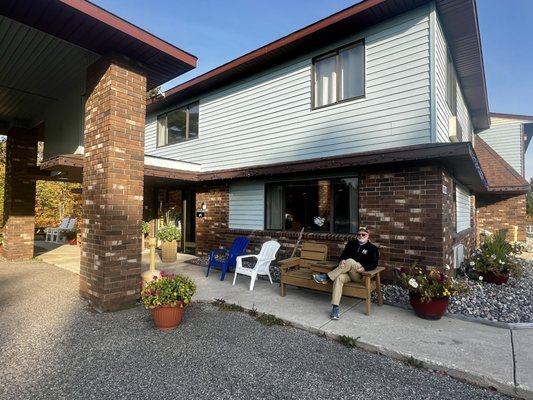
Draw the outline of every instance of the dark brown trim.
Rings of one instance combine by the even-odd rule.
[[[325,108],[331,106],[359,99],[366,98],[366,45],[365,38],[363,38],[321,54],[312,58],[311,77],[311,111]],[[356,46],[362,45],[363,53],[363,93],[364,94],[345,99],[339,100],[341,84],[340,77],[340,52]],[[336,101],[322,106],[315,106],[316,87],[316,62],[334,56],[336,61]]]
[[[61,2],[73,8],[114,28],[124,33],[129,36],[147,44],[158,50],[167,54],[188,64],[192,67],[196,67],[197,57],[189,53],[178,48],[133,24],[102,8],[88,1],[82,0],[58,0]]]
[[[397,164],[419,164],[436,163],[444,165],[463,185],[475,192],[486,192],[488,187],[486,179],[470,142],[462,142],[458,143],[445,143],[416,145],[336,156],[281,163],[263,165],[229,169],[210,172],[196,172],[151,166],[145,166],[146,176],[158,176],[167,178],[192,182],[205,182],[263,177],[274,177],[289,174],[307,174],[311,171],[334,172],[351,171],[351,175],[356,175],[352,167],[363,167],[371,165]],[[63,155],[44,161],[41,165],[41,169],[56,170],[62,165],[73,163],[79,168],[83,168],[83,155]]]

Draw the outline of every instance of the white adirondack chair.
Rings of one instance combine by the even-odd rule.
[[[270,264],[275,258],[276,254],[280,247],[279,243],[275,241],[268,241],[263,244],[258,255],[248,255],[238,256],[236,259],[236,267],[234,275],[233,285],[235,285],[237,276],[239,274],[249,276],[251,277],[250,287],[249,290],[252,291],[256,280],[257,280],[258,275],[268,275],[271,284],[273,284],[269,269]],[[246,258],[252,258],[252,257],[257,259],[254,268],[244,268],[242,265],[242,260]]]
[[[63,218],[59,226],[57,227],[50,227],[45,229],[45,235],[46,233],[45,240],[47,242],[56,242],[57,240],[58,232],[61,230],[65,229],[69,226],[70,218]]]
[[[59,230],[57,234],[57,242],[64,243],[66,242],[67,234],[74,232],[75,232],[76,222],[77,222],[76,218],[71,218],[66,228],[62,229]]]

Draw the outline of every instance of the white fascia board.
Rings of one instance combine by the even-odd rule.
[[[187,162],[165,158],[149,156],[145,156],[144,161],[145,165],[180,170],[197,172],[201,172],[201,165],[196,163]]]

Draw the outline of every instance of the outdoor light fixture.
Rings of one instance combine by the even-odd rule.
[[[205,202],[202,202],[201,207],[201,209],[205,211],[207,208],[207,204],[206,206]]]

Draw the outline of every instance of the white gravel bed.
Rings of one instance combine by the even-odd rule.
[[[533,323],[533,260],[521,260],[525,268],[524,276],[520,279],[510,278],[507,284],[499,285],[484,283],[467,279],[466,281],[470,289],[468,293],[462,296],[450,299],[448,310],[449,313],[508,323]],[[387,303],[404,306],[409,304],[408,292],[400,287],[390,284],[383,284],[383,291],[384,299]]]

